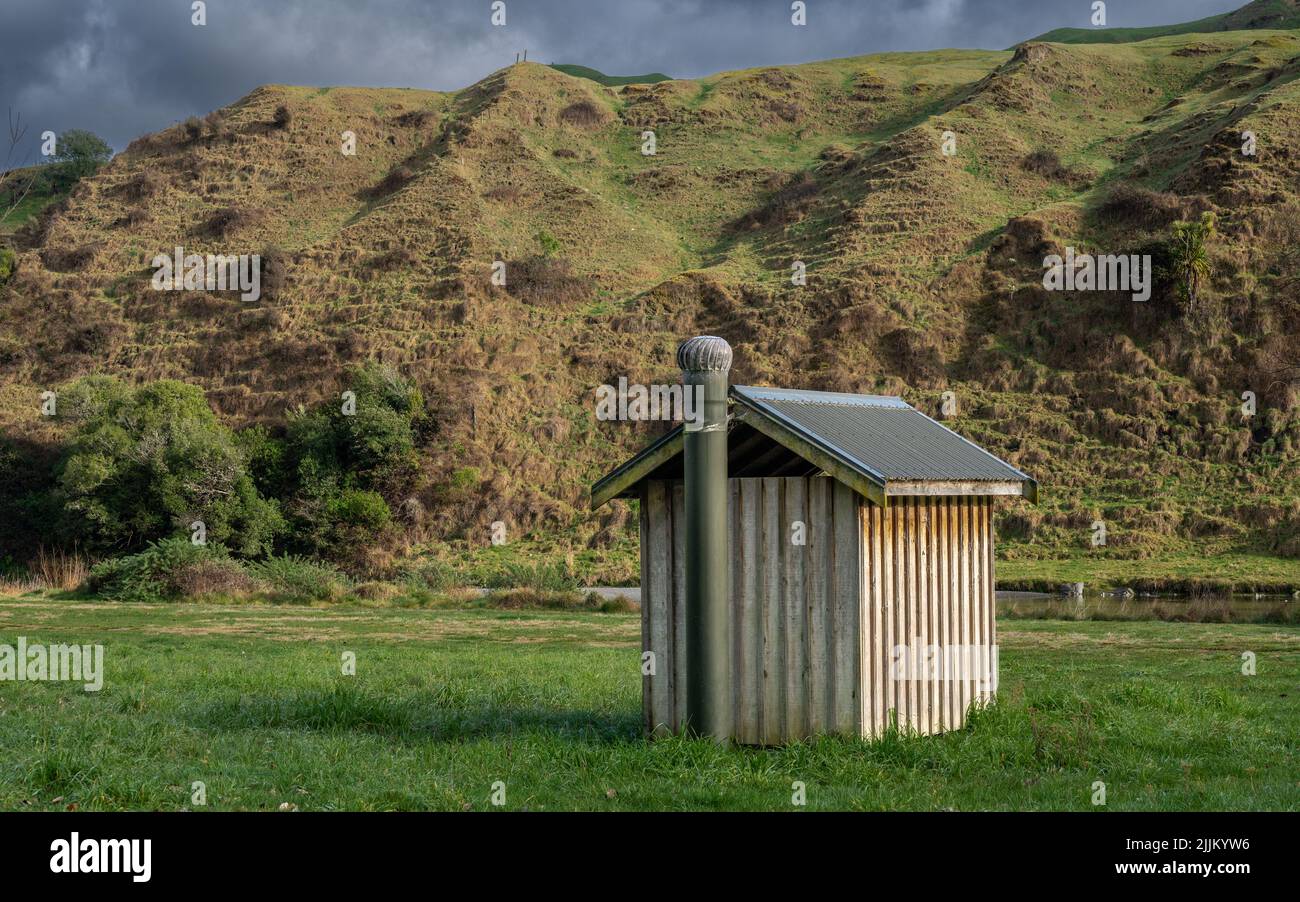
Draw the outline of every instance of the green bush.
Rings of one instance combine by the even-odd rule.
[[[379,540],[390,530],[393,518],[388,500],[409,493],[419,473],[420,461],[416,448],[432,425],[426,413],[424,399],[416,388],[391,368],[372,362],[348,374],[343,387],[355,394],[355,408],[346,410],[337,398],[309,410],[291,414],[281,449],[277,450],[267,435],[255,432],[243,440],[254,462],[254,476],[260,489],[284,498],[297,549],[336,559],[346,559]]]
[[[350,588],[350,580],[332,565],[307,558],[285,555],[271,557],[250,566],[253,574],[265,583],[268,589],[281,600],[295,602],[330,601],[340,600]]]
[[[0,286],[4,286],[12,279],[17,267],[17,260],[16,255],[13,249],[6,246],[0,245]]]
[[[535,236],[541,250],[543,256],[549,258],[557,256],[563,249],[561,242],[554,236],[546,230],[541,230]]]
[[[87,590],[99,597],[112,600],[153,602],[216,594],[236,594],[252,588],[252,581],[242,565],[229,557],[228,549],[216,544],[196,545],[186,538],[174,537],[152,543],[139,553],[103,561],[92,567],[86,585]]]
[[[276,503],[262,498],[247,471],[246,460],[231,431],[218,422],[200,388],[167,379],[135,388],[110,377],[95,376],[83,378],[58,394],[58,417],[73,424],[64,456],[55,473],[68,536],[91,551],[139,547],[203,522],[209,542],[226,543],[241,556],[252,556],[267,552],[285,525]]]
[[[457,586],[462,582],[455,568],[445,562],[434,559],[426,559],[407,569],[404,581],[408,589],[420,589],[432,592],[444,591]]]
[[[342,527],[357,529],[367,534],[377,534],[392,523],[391,511],[382,496],[375,492],[349,489],[343,492],[330,502],[329,510],[331,518]]]
[[[247,463],[249,472],[258,491],[266,497],[280,497],[285,485],[285,463],[286,449],[284,439],[275,435],[265,426],[259,424],[244,428],[235,434],[235,442]]]

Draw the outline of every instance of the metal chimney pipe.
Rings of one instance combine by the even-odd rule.
[[[682,371],[684,390],[694,392],[702,386],[703,405],[697,429],[688,422],[684,437],[686,670],[687,676],[686,731],[723,741],[731,736],[729,620],[729,503],[727,437],[728,375],[732,360],[732,349],[725,340],[712,336],[697,336],[680,344],[676,359]]]

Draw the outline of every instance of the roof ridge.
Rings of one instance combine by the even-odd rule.
[[[876,395],[767,387],[735,385],[731,388],[740,395],[757,400],[797,400],[805,403],[822,404],[830,406],[858,406],[915,410],[912,406],[898,396]]]

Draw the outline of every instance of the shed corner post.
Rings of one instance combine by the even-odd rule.
[[[723,741],[732,738],[731,709],[731,666],[729,641],[730,559],[727,409],[729,371],[733,352],[726,340],[712,336],[699,336],[683,342],[676,352],[685,390],[696,394],[697,420],[687,423],[684,430],[686,643],[687,692],[685,730],[691,734]]]

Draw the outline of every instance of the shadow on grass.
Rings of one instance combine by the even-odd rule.
[[[231,731],[265,729],[369,733],[409,742],[424,741],[453,742],[533,733],[603,744],[616,744],[640,740],[640,719],[637,711],[622,715],[589,710],[558,710],[535,706],[486,705],[449,707],[434,694],[421,693],[396,699],[341,684],[329,689],[306,690],[285,695],[229,697],[202,706],[191,719],[204,730]]]

